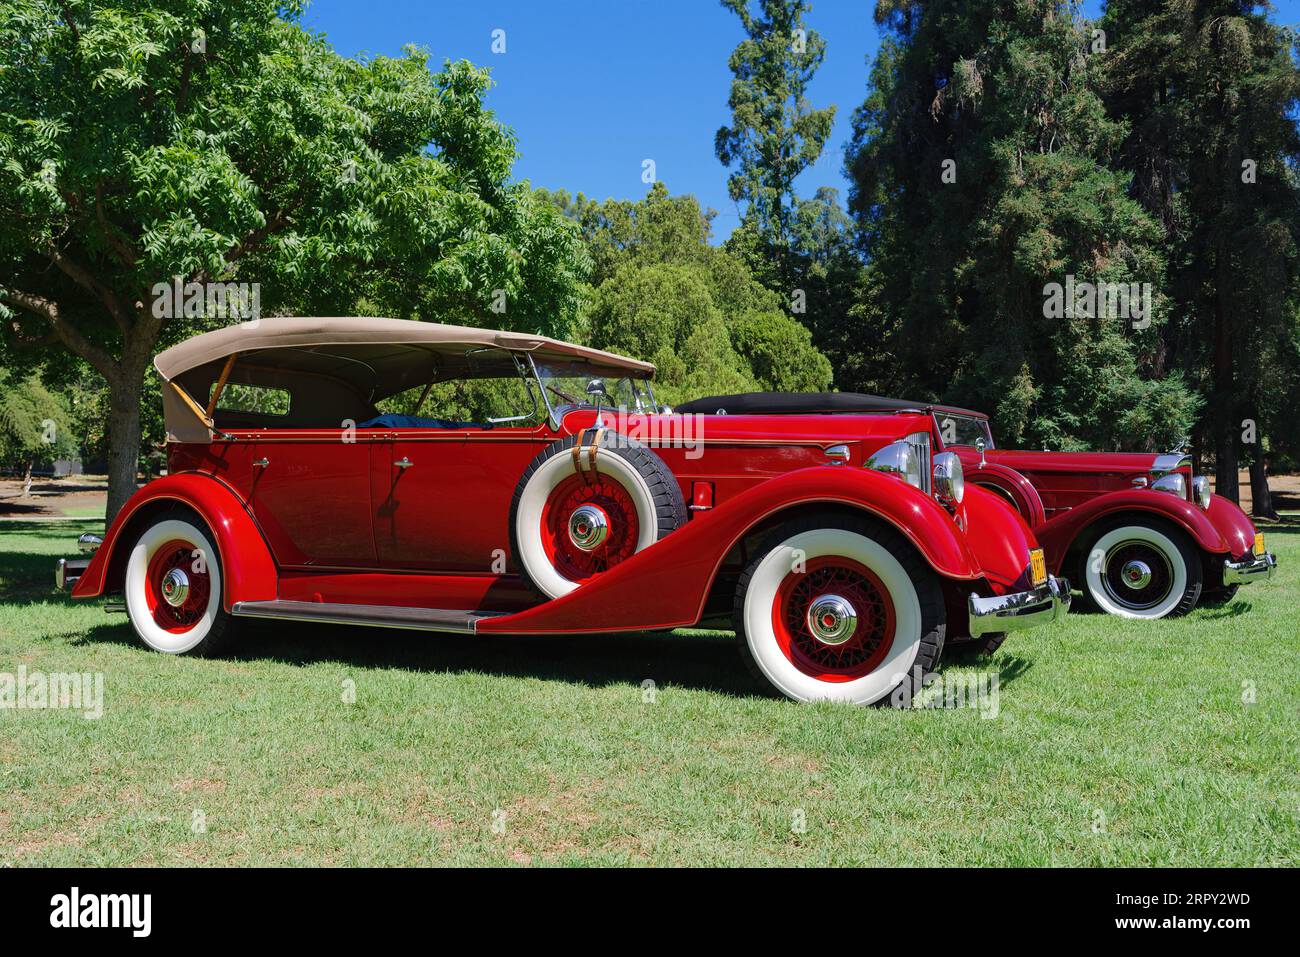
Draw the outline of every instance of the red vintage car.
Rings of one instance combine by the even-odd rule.
[[[144,644],[167,653],[217,654],[243,618],[278,619],[491,635],[637,631],[731,621],[746,661],[775,689],[794,699],[836,699],[859,704],[910,700],[949,641],[1055,622],[1069,607],[1069,584],[1049,574],[1030,527],[993,493],[964,485],[959,456],[944,452],[930,413],[851,418],[824,415],[708,417],[674,414],[655,406],[651,364],[534,335],[388,319],[267,319],[200,335],[157,356],[168,431],[168,474],[140,489],[115,518],[90,560],[60,561],[58,579],[78,599],[117,594]]]
[[[1264,537],[1235,503],[1211,493],[1207,478],[1192,475],[1191,458],[1181,453],[1007,451],[996,448],[987,416],[967,409],[850,393],[788,394],[760,393],[702,398],[678,407],[678,412],[892,415],[911,411],[934,415],[941,449],[953,449],[963,463],[967,481],[999,495],[1028,521],[1045,550],[1050,570],[1079,582],[1088,605],[1122,617],[1152,619],[1187,613],[1199,602],[1220,603],[1231,599],[1240,584],[1270,579],[1277,564],[1274,556],[1265,549]]]

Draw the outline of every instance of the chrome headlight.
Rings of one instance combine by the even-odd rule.
[[[933,490],[936,497],[945,504],[954,505],[960,504],[964,495],[964,473],[961,461],[955,453],[943,452],[934,456],[933,469]]]
[[[1193,477],[1192,486],[1194,499],[1202,509],[1208,509],[1210,505],[1212,495],[1208,478],[1204,476]]]
[[[1185,477],[1182,473],[1170,473],[1154,480],[1151,485],[1152,489],[1174,494],[1183,499],[1187,499],[1187,489]]]
[[[870,456],[865,467],[896,475],[918,489],[923,489],[924,477],[923,464],[915,446],[904,440],[899,440],[883,447]]]

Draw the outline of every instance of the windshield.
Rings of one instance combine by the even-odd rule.
[[[995,448],[986,418],[984,419],[944,412],[934,412],[939,431],[945,445],[949,446],[954,445],[975,446],[977,440],[983,438],[987,449]]]
[[[554,409],[564,405],[577,406],[595,405],[597,396],[588,391],[596,383],[603,383],[605,396],[600,396],[600,405],[605,408],[624,410],[628,412],[649,412],[654,410],[652,393],[647,379],[609,373],[608,368],[602,368],[580,361],[568,362],[536,362],[537,373],[544,390],[548,405]]]

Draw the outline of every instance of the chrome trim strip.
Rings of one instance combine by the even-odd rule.
[[[461,610],[430,609],[417,607],[345,604],[273,600],[237,602],[231,609],[231,614],[240,617],[391,628],[474,634],[479,619],[503,616],[508,613]]]
[[[1047,583],[1027,591],[985,598],[972,593],[968,600],[970,636],[975,637],[990,633],[1025,629],[1058,621],[1068,613],[1072,601],[1068,580],[1049,575]]]
[[[1223,585],[1246,584],[1257,581],[1267,581],[1273,577],[1277,566],[1276,556],[1266,551],[1262,557],[1251,557],[1239,562],[1225,560],[1223,566]]]

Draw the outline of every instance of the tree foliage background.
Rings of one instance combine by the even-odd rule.
[[[162,425],[148,361],[159,349],[230,317],[154,315],[151,289],[172,280],[258,282],[264,314],[379,314],[538,331],[654,360],[663,401],[734,391],[843,389],[953,402],[989,411],[1003,445],[1166,449],[1190,433],[1197,453],[1217,466],[1219,491],[1235,498],[1238,462],[1250,465],[1255,509],[1268,511],[1267,468],[1300,466],[1300,422],[1291,399],[1300,385],[1300,78],[1295,34],[1271,22],[1267,4],[1242,0],[1110,0],[1095,22],[1072,0],[876,0],[873,17],[884,33],[846,144],[847,209],[829,186],[801,196],[796,182],[824,153],[837,107],[808,95],[827,48],[808,0],[720,0],[743,30],[730,56],[729,118],[712,143],[742,221],[721,246],[711,232],[712,211],[656,182],[639,201],[542,191],[514,179],[515,137],[482,105],[489,74],[466,62],[435,65],[416,47],[395,58],[346,59],[301,26],[299,0],[0,1],[0,352],[14,424],[59,407],[88,455],[108,455],[111,515],[129,493]],[[1151,288],[1150,314],[1119,316],[1083,303],[1061,315],[1047,307],[1049,286],[1069,280]],[[12,423],[0,454],[21,460]]]

